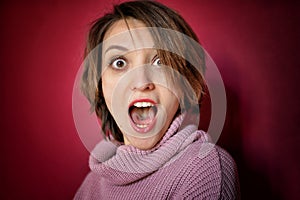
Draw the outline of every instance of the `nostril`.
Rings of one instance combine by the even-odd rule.
[[[131,88],[134,90],[141,90],[139,91],[148,90],[153,90],[155,87],[154,83],[150,82],[149,83],[145,83],[137,85],[136,85],[133,87]]]
[[[154,89],[154,84],[152,83],[148,83],[145,85],[146,89],[150,90]]]

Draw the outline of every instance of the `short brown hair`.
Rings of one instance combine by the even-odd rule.
[[[113,11],[96,20],[93,24],[89,32],[87,44],[85,50],[84,56],[86,60],[84,72],[82,79],[81,89],[89,101],[91,105],[92,110],[95,110],[97,115],[102,120],[102,130],[107,140],[111,137],[120,142],[123,142],[123,137],[121,132],[114,119],[108,109],[103,96],[101,74],[101,53],[97,53],[98,57],[96,56],[88,58],[90,53],[100,44],[103,42],[103,39],[106,32],[116,21],[132,18],[142,21],[147,27],[158,27],[172,30],[180,32],[199,43],[198,38],[186,21],[175,11],[155,1],[131,1],[116,5],[115,4]],[[176,38],[172,38],[168,40],[163,40],[161,35],[152,33],[153,37],[159,44],[167,46],[167,50],[170,45],[180,48],[184,57],[180,56],[168,51],[158,50],[158,55],[166,66],[170,66],[182,75],[188,80],[188,84],[192,87],[197,98],[197,103],[200,104],[205,86],[204,80],[201,74],[205,69],[205,65],[204,52],[200,45],[196,46],[191,43],[185,43],[180,40],[176,40]],[[185,105],[185,109],[189,109],[192,99],[192,98],[188,92],[183,99],[182,105]],[[197,60],[198,66],[195,67],[187,61],[191,59]],[[98,52],[102,51],[101,46]],[[189,51],[188,55],[185,51]]]

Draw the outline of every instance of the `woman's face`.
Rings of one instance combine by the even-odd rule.
[[[175,91],[174,93],[175,86],[168,81],[159,58],[152,38],[149,32],[138,32],[128,31],[128,29],[133,30],[137,28],[145,28],[145,25],[141,21],[133,19],[128,19],[126,24],[124,20],[119,20],[112,25],[105,34],[104,41],[102,48],[102,86],[104,98],[108,108],[123,134],[125,144],[134,146],[140,149],[149,149],[159,142],[167,130],[175,115],[179,107],[179,102]]]

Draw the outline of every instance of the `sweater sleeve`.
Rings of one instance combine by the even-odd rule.
[[[100,177],[96,174],[92,172],[90,172],[86,177],[85,179],[78,190],[77,191],[74,197],[74,200],[84,200],[97,199],[98,194],[100,186]]]
[[[220,161],[221,173],[221,184],[220,199],[240,199],[240,188],[239,184],[238,173],[235,161],[233,159],[226,151],[220,148],[217,148],[218,152]]]
[[[87,199],[97,199],[98,192],[99,192],[101,176],[91,171],[86,177],[82,184],[78,190],[74,198],[74,199],[78,200]],[[116,154],[117,146],[113,143],[109,141],[103,140],[98,144],[97,144],[91,153],[89,161],[90,168],[92,169],[93,164],[96,163],[100,162],[104,162]]]
[[[189,165],[188,169],[189,173],[187,177],[181,182],[185,182],[181,185],[180,191],[176,194],[174,199],[236,199],[240,199],[240,193],[238,176],[237,169],[236,165],[233,159],[226,151],[219,147],[215,145],[208,154],[204,157],[194,157],[188,165]]]

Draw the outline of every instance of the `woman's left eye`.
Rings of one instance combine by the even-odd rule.
[[[155,58],[153,62],[153,65],[160,66],[162,63],[160,59],[161,58]]]

